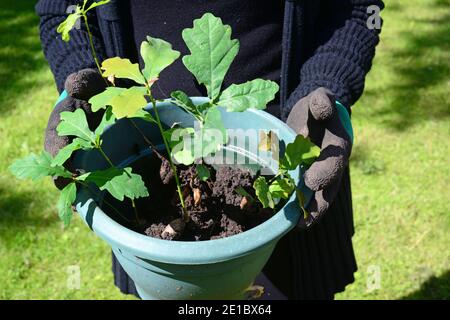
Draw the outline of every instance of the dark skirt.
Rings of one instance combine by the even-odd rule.
[[[347,285],[354,281],[354,273],[357,269],[352,243],[352,237],[354,233],[352,204],[349,171],[347,169],[342,179],[341,188],[329,211],[325,213],[321,221],[308,230],[293,230],[279,241],[271,257],[263,270],[264,275],[260,275],[255,281],[255,284],[264,285],[266,293],[263,298],[272,299],[333,299],[335,293],[343,291]],[[113,253],[112,258],[112,268],[114,275],[115,285],[120,289],[122,293],[138,295],[133,282],[122,268]]]

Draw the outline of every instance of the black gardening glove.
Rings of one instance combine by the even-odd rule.
[[[96,70],[92,69],[84,69],[68,76],[65,83],[65,91],[61,96],[66,96],[63,100],[57,103],[50,115],[45,133],[45,150],[50,153],[53,157],[58,153],[60,149],[71,143],[73,137],[67,136],[59,136],[56,129],[60,121],[60,113],[66,111],[72,112],[77,109],[81,108],[85,111],[90,129],[94,130],[99,124],[103,115],[103,110],[94,113],[87,101],[93,96],[100,93],[106,89],[106,82]],[[60,190],[70,181],[63,178],[55,179],[55,184]],[[64,166],[69,170],[72,170],[69,159]]]
[[[347,131],[339,116],[334,96],[328,89],[321,87],[312,92],[307,96],[301,99],[295,104],[288,117],[287,123],[297,133],[310,138],[312,142],[321,147],[321,152],[318,158],[304,174],[305,185],[309,188],[314,191],[313,197],[309,203],[306,209],[309,213],[306,219],[301,217],[298,225],[302,228],[308,227],[321,218],[328,209],[338,193],[341,183],[341,179],[348,162],[352,147],[351,126],[348,116]]]

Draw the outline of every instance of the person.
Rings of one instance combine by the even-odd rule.
[[[273,80],[280,84],[280,92],[275,101],[268,106],[268,112],[282,119],[298,133],[307,136],[321,148],[321,155],[305,174],[305,184],[315,193],[307,208],[310,213],[307,219],[300,219],[299,230],[292,231],[281,239],[263,271],[263,277],[287,299],[331,299],[353,281],[357,268],[352,243],[354,231],[351,192],[348,163],[353,141],[350,119],[350,108],[362,94],[366,74],[370,70],[380,32],[379,28],[370,28],[367,23],[371,5],[381,10],[384,6],[383,1],[373,0],[263,0],[175,0],[169,1],[135,0],[126,1],[112,0],[107,4],[99,7],[89,17],[95,50],[101,60],[117,55],[142,64],[138,56],[140,43],[149,35],[169,41],[183,56],[189,52],[181,37],[181,30],[192,26],[192,21],[209,11],[232,27],[234,37],[241,42],[240,50],[225,79],[223,87],[258,77]],[[98,78],[90,68],[95,68],[86,31],[83,27],[71,33],[71,40],[67,43],[62,41],[56,29],[67,16],[68,8],[83,1],[57,0],[40,0],[35,7],[40,19],[40,35],[44,52],[54,76],[59,93],[68,87],[73,89],[68,96],[63,96],[50,115],[45,141],[46,150],[53,155],[69,141],[57,135],[55,129],[59,121],[59,112],[81,108],[89,111],[88,98],[97,93],[93,89]],[[165,98],[175,89],[182,90],[191,96],[205,95],[204,88],[200,87],[178,59],[172,66],[163,72],[154,91],[156,98]],[[116,284],[123,293],[136,293],[132,282],[113,255],[113,269]]]

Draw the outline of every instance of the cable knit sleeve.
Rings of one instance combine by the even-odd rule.
[[[64,83],[68,75],[84,68],[95,68],[95,63],[92,57],[88,35],[82,21],[80,23],[81,28],[70,32],[71,37],[69,42],[64,42],[56,31],[59,24],[67,18],[69,6],[82,3],[82,0],[75,1],[65,0],[40,0],[35,7],[36,12],[40,18],[40,26],[39,24],[41,42],[44,53],[55,79],[58,91],[61,92],[64,88]],[[89,27],[93,35],[93,39],[95,50],[101,62],[105,56],[103,44],[99,30],[95,10],[91,10],[88,14]]]
[[[370,68],[375,52],[375,48],[379,41],[379,34],[380,30],[367,28],[367,21],[371,13],[367,13],[367,8],[372,5],[376,5],[381,9],[385,7],[381,1],[371,0],[351,0],[346,7],[342,1],[333,1],[330,10],[335,11],[330,14],[328,19],[339,19],[343,21],[336,21],[324,20],[318,21],[318,33],[330,32],[330,36],[326,42],[319,45],[312,55],[302,66],[300,76],[300,84],[289,97],[284,112],[286,116],[297,101],[319,87],[325,87],[331,90],[335,95],[337,100],[349,108],[363,93],[365,77]],[[339,26],[332,30],[323,30],[335,26]]]

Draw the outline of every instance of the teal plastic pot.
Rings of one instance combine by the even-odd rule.
[[[110,245],[122,266],[135,283],[139,295],[144,299],[242,299],[245,291],[261,271],[273,251],[278,240],[296,225],[300,210],[294,194],[282,209],[270,219],[256,227],[240,234],[222,239],[192,242],[162,240],[145,236],[128,228],[104,205],[102,196],[94,198],[89,190],[81,189],[78,193],[76,207],[81,217],[96,234]],[[146,159],[151,152],[140,134],[128,119],[123,119],[107,129],[103,135],[103,144],[105,151],[116,165],[131,166],[138,171],[145,167]],[[296,134],[278,119],[263,111],[252,110],[241,113],[231,113],[221,110],[224,123],[227,128],[248,130],[246,129],[276,130],[281,141],[286,144],[294,140]],[[157,105],[161,120],[169,128],[174,122],[192,126],[193,118],[169,102],[162,102]],[[78,165],[88,170],[106,168],[107,164],[96,151],[78,153],[76,160]],[[162,144],[160,135],[156,126],[147,122],[135,120],[141,131],[157,145]],[[249,154],[246,150],[234,148],[232,140],[226,148],[238,154],[245,154],[245,157],[259,160],[259,155]],[[123,215],[132,215],[128,207],[123,204],[118,203],[118,208]],[[300,171],[290,172],[300,186]],[[205,98],[192,98],[195,103],[205,102]],[[159,190],[149,190],[150,194]]]

